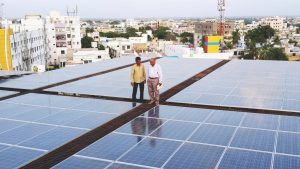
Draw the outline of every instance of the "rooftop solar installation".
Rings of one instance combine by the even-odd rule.
[[[35,94],[29,94],[10,99],[0,102],[0,149],[0,168],[14,168],[19,167],[23,164],[28,162],[52,150],[94,128],[105,123],[132,108],[132,104],[122,102],[76,98],[60,96],[54,96]],[[117,107],[112,105],[118,105]]]
[[[266,109],[277,110],[300,111],[300,76],[297,72],[299,71],[299,63],[297,62],[262,61],[250,61],[232,60],[230,62],[191,86],[187,88],[169,100],[173,102],[181,102],[197,104],[219,105],[226,106],[231,106]]]
[[[256,168],[269,169],[272,165],[274,168],[287,167],[286,162],[293,161],[291,168],[300,168],[300,134],[299,130],[284,128],[287,116],[257,114],[237,112],[212,110],[189,108],[162,106],[154,108],[121,127],[110,134],[84,149],[68,159],[58,164],[55,168],[71,168],[78,163],[90,165],[90,160],[103,164],[105,168],[115,168],[120,165],[126,168],[190,168]]]
[[[1,77],[4,78],[14,76],[28,75],[33,73],[34,72],[22,71],[6,71],[0,70],[0,79]]]
[[[88,64],[60,69],[43,73],[31,75],[13,79],[8,79],[0,81],[0,87],[20,88],[23,89],[34,89],[60,82],[75,78],[81,77],[87,75],[103,71],[105,71],[112,68],[123,66],[125,65],[134,63],[134,58],[117,58],[119,59],[105,60],[105,61]],[[145,59],[147,58],[142,58]]]
[[[54,91],[70,93],[74,93],[96,95],[109,96],[120,97],[131,98],[131,94],[130,75],[131,68],[130,67],[123,70],[119,70],[114,72],[103,75],[101,75],[82,80],[48,89],[48,91]],[[177,84],[181,82],[194,75],[200,71],[204,70],[213,65],[221,61],[219,60],[208,60],[190,59],[168,58],[164,58],[157,61],[161,66],[163,70],[164,74],[164,86],[161,91],[162,92],[166,91]],[[180,67],[189,67],[189,69],[180,69]],[[146,70],[150,63],[148,63],[145,66]],[[148,92],[147,87],[145,87],[145,93]],[[149,98],[146,93],[144,97]]]
[[[134,59],[130,57],[90,64],[43,73],[0,80],[0,168],[57,168],[70,169],[83,168],[134,169],[181,168],[259,169],[300,169],[300,122],[298,90],[300,83],[298,72],[300,66],[298,62],[255,61],[230,60],[232,61],[170,58],[163,58],[158,60],[163,70],[165,86],[161,92],[161,102],[159,106],[135,103],[130,100],[131,88],[129,79],[130,67]]]

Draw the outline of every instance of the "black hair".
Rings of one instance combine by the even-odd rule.
[[[135,60],[136,61],[141,61],[141,58],[140,57],[136,57]]]

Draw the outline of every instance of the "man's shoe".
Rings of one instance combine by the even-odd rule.
[[[149,105],[154,103],[156,101],[151,101],[147,103],[149,104]]]
[[[155,102],[156,106],[159,106],[159,102]]]

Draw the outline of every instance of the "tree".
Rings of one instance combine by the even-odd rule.
[[[92,47],[91,44],[93,42],[93,38],[86,36],[82,38],[81,41],[82,48],[91,48]]]
[[[166,39],[166,38],[170,33],[168,30],[170,29],[167,27],[160,27],[154,32],[154,36],[158,38],[159,39]]]
[[[251,30],[249,30],[246,34],[245,38],[247,49],[245,57],[245,59],[252,59],[257,58],[259,53],[258,48],[260,48],[260,46],[268,45],[269,44],[271,39],[275,34],[275,30],[269,26],[259,26],[258,28]]]
[[[94,32],[94,28],[86,28],[86,33],[93,33]]]
[[[288,58],[284,52],[279,48],[275,48],[269,45],[263,47],[259,50],[259,54],[258,59],[263,60],[288,60]]]
[[[101,44],[98,45],[98,50],[105,50],[105,47]]]
[[[237,46],[238,43],[240,39],[240,35],[239,30],[236,30],[232,32],[232,44],[233,46]]]
[[[134,28],[129,27],[127,28],[126,29],[126,33],[128,36],[129,37],[137,37],[138,36],[136,32],[138,32],[138,30]]]
[[[184,43],[188,43],[193,44],[194,42],[194,34],[193,33],[185,32],[181,34],[180,33],[181,42]]]

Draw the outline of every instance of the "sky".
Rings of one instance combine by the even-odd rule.
[[[27,14],[38,14],[47,15],[51,10],[60,11],[61,14],[65,14],[68,6],[71,10],[78,4],[79,12],[79,16],[82,18],[155,18],[182,17],[194,17],[198,18],[205,17],[213,17],[218,16],[217,5],[217,0],[0,0],[0,3],[5,3],[4,12],[4,16],[7,18],[22,18]],[[259,16],[300,16],[300,0],[226,0],[226,17]]]

